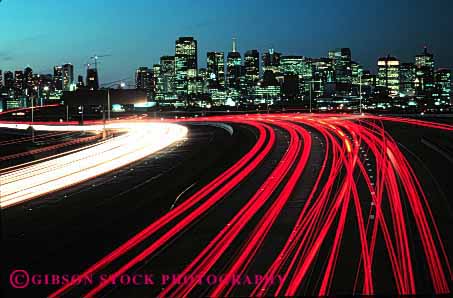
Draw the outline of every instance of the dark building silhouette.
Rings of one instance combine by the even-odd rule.
[[[97,69],[93,68],[88,68],[87,71],[86,81],[86,85],[89,90],[98,90],[99,88],[99,82]]]

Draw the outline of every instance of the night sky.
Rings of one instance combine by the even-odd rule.
[[[218,1],[204,0],[126,0],[2,0],[0,4],[0,70],[22,69],[29,65],[37,72],[50,73],[53,65],[69,62],[74,63],[76,74],[84,74],[84,65],[93,54],[112,54],[101,61],[101,81],[106,82],[128,78],[132,79],[134,71],[138,66],[151,66],[159,61],[159,57],[166,54],[174,55],[174,41],[179,36],[194,36],[199,42],[199,68],[206,65],[206,52],[210,50],[230,51],[232,36],[238,38],[238,49],[242,53],[249,49],[257,49],[261,52],[271,46],[281,53],[315,57],[326,56],[329,49],[341,47],[351,47],[353,59],[374,71],[377,58],[391,53],[404,61],[413,61],[413,56],[422,51],[424,44],[435,54],[436,66],[453,68],[453,0],[447,0],[302,0]]]

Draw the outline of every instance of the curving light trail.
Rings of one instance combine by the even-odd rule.
[[[176,124],[147,122],[119,122],[106,125],[105,129],[125,131],[122,135],[101,141],[93,145],[87,146],[53,158],[47,158],[43,161],[3,170],[0,176],[0,205],[2,209],[36,198],[43,195],[93,178],[119,168],[143,158],[185,137],[187,133],[187,128]],[[36,131],[101,131],[104,127],[103,125],[74,126],[68,125],[32,125]],[[22,124],[0,123],[0,127],[20,129],[28,129],[29,124]]]
[[[48,297],[61,297],[71,293],[81,279],[93,274],[108,273],[110,277],[91,287],[83,297],[98,297],[120,276],[135,269],[141,264],[171,246],[171,241],[179,235],[186,233],[205,214],[213,209],[258,168],[276,145],[275,129],[284,130],[289,137],[286,150],[279,161],[253,195],[245,200],[241,207],[192,259],[184,260],[183,275],[202,276],[213,272],[226,276],[245,274],[250,271],[261,250],[269,249],[265,241],[275,236],[274,226],[281,217],[291,198],[297,195],[297,185],[305,183],[302,178],[307,169],[315,144],[323,144],[323,163],[316,173],[312,187],[292,224],[282,245],[274,248],[276,257],[267,260],[264,276],[283,276],[283,283],[275,285],[268,279],[263,279],[248,291],[249,297],[280,296],[292,296],[304,294],[327,296],[336,293],[335,280],[340,275],[350,277],[350,294],[372,295],[381,293],[378,282],[382,277],[394,283],[395,294],[410,295],[420,292],[415,270],[416,263],[423,263],[426,269],[425,282],[430,284],[434,294],[451,294],[452,271],[450,265],[451,251],[443,243],[442,232],[439,228],[422,184],[396,142],[383,126],[386,121],[452,132],[453,126],[411,119],[373,116],[326,114],[260,114],[241,116],[220,116],[190,119],[185,121],[236,123],[253,127],[259,133],[255,145],[238,161],[201,189],[80,274],[79,279],[72,280]],[[59,173],[63,168],[71,171],[69,177],[77,177],[81,173],[64,154],[56,164],[52,159],[30,166],[25,170],[15,169],[1,177],[10,187],[22,179],[31,179],[26,188],[41,192],[42,181],[47,181],[49,173]],[[104,155],[123,156],[123,149],[136,158],[135,153],[144,151],[144,147],[125,143],[128,137],[137,142],[142,139],[139,135],[125,135],[102,143]],[[98,176],[106,161],[98,154],[94,146],[71,153],[77,162],[84,165],[84,172],[93,172]],[[158,297],[189,297],[201,286],[195,281],[186,283],[171,283],[163,289]],[[358,241],[348,244],[357,254],[352,266],[339,269],[347,233],[354,233]],[[234,295],[236,289],[227,278],[208,289],[209,297]],[[388,259],[390,274],[381,277],[376,269],[376,259]],[[420,239],[419,243],[410,243],[413,237]],[[378,256],[377,245],[385,251]],[[99,161],[92,167],[86,166],[94,160]],[[26,196],[26,191],[19,190],[17,194]],[[313,138],[314,134],[321,136],[319,140]],[[416,255],[423,255],[423,259],[416,259]],[[227,251],[235,251],[232,257]],[[257,214],[264,215],[256,220]],[[136,124],[128,130],[133,131]]]

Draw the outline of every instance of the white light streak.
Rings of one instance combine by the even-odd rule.
[[[66,155],[57,155],[53,158],[47,158],[40,162],[30,165],[29,163],[6,172],[0,176],[0,208],[5,208],[82,182],[132,163],[160,150],[183,138],[187,135],[187,128],[177,124],[146,122],[116,122],[105,125],[107,129],[118,130],[125,130],[125,134],[73,151]],[[36,131],[99,131],[103,129],[104,125],[77,126],[73,125],[63,126],[41,125],[32,125]],[[4,124],[0,123],[0,127],[20,129],[28,129],[29,124]]]

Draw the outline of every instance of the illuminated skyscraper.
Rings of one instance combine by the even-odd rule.
[[[428,52],[426,46],[422,54],[416,55],[415,59],[416,75],[415,87],[416,87],[417,96],[427,98],[431,98],[434,91],[434,55]]]
[[[179,95],[184,95],[188,93],[188,80],[197,77],[197,41],[192,37],[180,37],[175,43],[175,74],[176,90]]]
[[[352,84],[358,85],[359,83],[360,85],[360,77],[362,76],[363,72],[363,67],[358,63],[354,61],[351,61],[351,74]]]
[[[86,85],[89,90],[98,90],[99,88],[99,82],[97,69],[93,68],[88,68],[87,71],[86,81]]]
[[[225,88],[225,69],[224,52],[207,52],[207,70],[209,78],[208,80],[211,86],[216,87]]]
[[[403,96],[414,96],[415,94],[415,86],[416,72],[415,65],[412,63],[402,63],[400,66],[400,94]]]
[[[324,57],[317,59],[312,59],[312,64],[313,74],[311,82],[305,81],[305,95],[309,95],[311,89],[313,97],[318,97],[323,95],[326,91],[326,86],[331,85],[335,83],[335,72],[333,62],[333,60],[329,58]]]
[[[329,52],[329,58],[332,59],[335,72],[335,80],[337,83],[350,84],[352,83],[351,50],[348,48],[340,48],[342,49],[337,49]]]
[[[135,77],[135,79],[136,89],[145,90],[149,91],[151,87],[152,75],[152,70],[147,67],[141,67],[136,70]]]
[[[228,53],[227,60],[227,87],[230,89],[234,89],[239,91],[241,86],[241,79],[243,72],[241,57],[240,53],[237,50],[236,43],[236,39],[233,38],[232,47],[232,51]]]
[[[262,55],[262,69],[263,73],[268,70],[272,71],[277,75],[279,71],[280,61],[281,57],[281,53],[275,52],[272,48],[267,51],[269,52],[264,52]]]
[[[24,75],[23,71],[19,70],[16,70],[14,74],[14,88],[20,93],[22,93],[24,86]]]
[[[136,70],[135,76],[135,80],[136,88],[141,90],[145,90],[147,93],[148,99],[152,94],[154,85],[153,78],[153,71],[147,67],[141,67]]]
[[[244,53],[244,77],[246,90],[249,92],[253,91],[252,90],[257,84],[259,80],[259,52],[256,50],[250,50]]]
[[[435,81],[437,93],[439,94],[440,102],[443,105],[451,103],[451,90],[452,92],[451,85],[452,84],[451,77],[451,70],[449,69],[439,69],[435,71]]]
[[[169,95],[171,95],[175,93],[175,57],[173,56],[162,56],[160,59],[160,63],[161,67],[160,71],[160,75],[159,77],[161,81],[161,83],[158,87],[158,92],[162,94]]]
[[[74,82],[74,69],[73,65],[68,63],[69,64],[64,64],[62,67],[62,78],[63,90],[66,91],[70,91]]]
[[[285,96],[290,97],[296,97],[302,94],[305,88],[304,83],[305,77],[310,82],[312,74],[311,66],[306,60],[303,56],[281,56],[279,72],[283,75],[283,80],[282,91]]]
[[[400,89],[400,60],[394,57],[388,56],[387,57],[379,58],[378,63],[378,80],[377,84],[381,87],[386,87],[389,92],[389,95],[393,97],[398,96]]]
[[[35,84],[33,78],[33,72],[32,68],[28,67],[27,66],[24,70],[23,86],[25,94],[28,96],[31,96],[34,91],[34,88]]]
[[[14,76],[13,72],[9,71],[6,71],[4,74],[4,85],[6,89],[10,89],[14,88]]]
[[[56,91],[62,91],[63,89],[63,67],[61,66],[55,66],[54,69],[54,76],[53,74],[54,80],[54,87]]]
[[[1,89],[4,85],[3,84],[3,77],[2,70],[0,70],[0,87]]]

